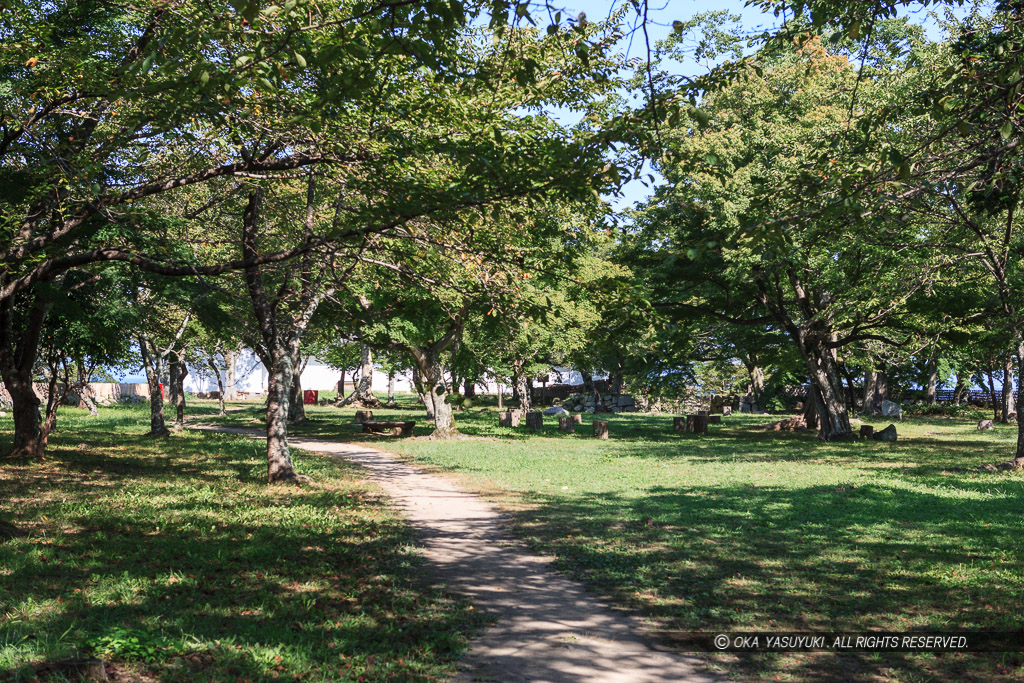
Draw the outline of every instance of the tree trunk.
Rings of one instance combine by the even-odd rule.
[[[531,391],[527,377],[521,371],[517,371],[514,378],[515,386],[515,392],[518,396],[519,405],[521,410],[525,412],[532,410],[532,400]]]
[[[764,376],[762,368],[759,364],[759,360],[757,354],[749,354],[748,358],[745,364],[751,383],[751,391],[757,404],[760,407],[762,403],[762,397],[764,390]]]
[[[387,405],[391,406],[395,405],[395,374],[394,370],[389,370],[388,375]]]
[[[438,354],[433,354],[428,351],[419,351],[414,354],[422,379],[428,407],[432,405],[435,428],[430,437],[438,439],[445,439],[450,438],[458,434],[455,423],[451,404],[448,400],[448,389],[444,376],[444,369]]]
[[[987,373],[988,384],[987,388],[989,395],[990,404],[993,411],[994,419],[999,420],[999,404],[996,393],[994,382],[994,374],[990,363]]]
[[[425,408],[428,420],[434,420],[434,404],[427,392],[422,375],[418,367],[414,367],[412,371],[412,379],[414,387],[417,393],[418,402],[422,403]]]
[[[50,372],[48,383],[46,411],[46,416],[40,430],[40,445],[43,452],[48,444],[48,438],[50,434],[56,427],[57,413],[60,405],[67,396],[68,392],[68,382],[65,380],[63,392],[58,392],[58,382],[60,362],[55,363],[48,363]],[[69,380],[68,373],[65,373],[67,381]]]
[[[865,373],[865,387],[864,410],[865,414],[876,415],[881,412],[881,403],[888,398],[887,372],[883,371],[869,371]]]
[[[503,401],[503,387],[501,383],[496,384],[497,389],[498,407],[499,411],[504,410]]]
[[[139,339],[143,365],[145,370],[150,397],[151,427],[149,436],[168,436],[171,432],[165,427],[164,404],[160,386],[161,360],[149,347],[149,343],[144,337]]]
[[[268,483],[280,482],[292,483],[298,480],[291,457],[287,437],[287,427],[292,388],[295,371],[292,355],[280,349],[271,352],[272,361],[268,381],[268,397],[266,415],[268,473]]]
[[[833,350],[829,348],[819,339],[804,332],[801,348],[812,383],[812,390],[807,398],[813,402],[819,419],[818,438],[824,441],[832,441],[852,439],[853,435],[841,378]]]
[[[1024,458],[1024,342],[1019,342],[1017,350],[1017,360],[1018,364],[1017,377],[1017,400],[1016,405],[1018,433],[1016,452],[1015,458]]]
[[[37,357],[42,327],[50,306],[36,297],[25,326],[16,341],[13,330],[13,318],[14,299],[13,295],[0,303],[0,374],[11,398],[14,427],[14,437],[12,449],[7,455],[13,458],[42,458],[45,449],[41,441],[42,420],[39,411],[40,400],[35,393],[32,382],[34,368]]]
[[[174,431],[180,431],[184,426],[184,416],[185,402],[183,386],[185,376],[189,373],[184,361],[177,359],[169,363],[169,394],[171,403],[175,408],[175,420],[173,425]]]
[[[968,385],[963,376],[963,372],[957,372],[957,381],[953,395],[953,404],[959,404],[964,402],[964,397],[968,389]]]
[[[466,377],[464,384],[464,396],[467,398],[475,398],[476,394],[476,378]]]
[[[1009,422],[1009,413],[1014,412],[1013,389],[1013,361],[1012,356],[1008,355],[1004,358],[1003,378],[1002,395],[1000,422],[1005,424]]]
[[[926,394],[926,399],[929,404],[933,404],[937,403],[937,359],[930,359],[928,365],[928,376]]]
[[[237,400],[237,377],[236,373],[237,353],[234,351],[229,351],[224,353],[226,381],[226,391],[227,393],[226,400],[234,401]]]
[[[361,347],[361,357],[359,371],[359,381],[352,395],[344,401],[344,405],[352,405],[367,408],[381,408],[381,404],[372,391],[373,373],[373,358],[371,348],[364,343]]]
[[[175,407],[175,415],[176,411],[178,394],[178,376],[180,367],[177,361],[168,361],[169,379],[167,383],[168,397],[171,406]],[[177,424],[176,418],[172,426],[175,431],[181,430],[181,426]]]
[[[293,364],[294,370],[290,385],[290,392],[288,412],[288,422],[292,424],[301,424],[307,421],[304,405],[304,393],[301,384],[301,375],[302,369],[300,361],[296,360]]]
[[[225,388],[223,379],[220,370],[217,366],[214,355],[210,355],[207,359],[208,365],[213,373],[217,380],[219,399],[219,407],[218,416],[226,416],[225,401]]]
[[[177,362],[178,368],[177,379],[175,383],[176,389],[176,397],[175,402],[176,412],[175,429],[179,430],[184,428],[184,414],[186,405],[185,392],[183,387],[185,378],[188,374],[188,370],[184,359]]]
[[[594,394],[594,382],[592,373],[581,369],[579,370],[583,384],[584,389],[584,393],[590,394]]]

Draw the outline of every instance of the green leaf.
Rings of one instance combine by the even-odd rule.
[[[302,68],[306,68],[307,62],[303,55],[296,51],[294,54],[294,59],[298,66]]]
[[[210,76],[208,72],[204,70],[200,76],[200,85],[204,86],[209,82]]]
[[[677,34],[681,34],[685,28],[685,24],[678,20],[674,20],[672,24],[673,31]]]
[[[1013,125],[1011,120],[1007,120],[1000,126],[999,130],[1000,134],[1003,139],[1008,139],[1012,135],[1013,131]]]

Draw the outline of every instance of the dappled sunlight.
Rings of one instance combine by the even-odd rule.
[[[433,676],[449,667],[477,618],[463,606],[421,585],[409,529],[384,506],[379,492],[367,487],[355,467],[297,455],[301,467],[315,478],[315,485],[300,488],[266,487],[260,475],[265,469],[257,444],[243,437],[185,434],[155,441],[137,435],[146,412],[114,410],[86,424],[89,430],[61,430],[45,463],[0,468],[0,500],[6,501],[3,515],[29,534],[0,544],[0,564],[4,569],[0,598],[0,671],[14,672],[79,651],[168,678],[266,678],[287,670],[289,676],[342,677]],[[129,434],[122,440],[103,427],[113,421]]]

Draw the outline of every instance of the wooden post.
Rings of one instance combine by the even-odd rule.
[[[373,415],[372,411],[366,410],[359,410],[355,412],[354,422],[360,424],[364,422],[373,420]]]
[[[674,432],[679,433],[683,433],[687,431],[687,419],[684,417],[674,417],[673,426]]]
[[[499,414],[499,426],[508,427],[518,427],[521,419],[521,415],[520,411],[510,410],[500,413]]]
[[[543,428],[543,414],[538,411],[532,411],[527,413],[526,414],[526,425],[531,431],[535,433],[539,431]]]
[[[860,439],[872,439],[873,437],[874,430],[873,426],[869,425],[862,425],[860,428]]]
[[[498,394],[498,406],[500,412],[503,409],[502,384],[498,382],[497,386]]]
[[[599,439],[603,439],[607,440],[609,437],[608,421],[604,420],[594,420],[593,425],[593,437]]]
[[[559,419],[559,431],[563,433],[567,433],[571,434],[575,433],[576,422],[572,416],[561,416]]]
[[[695,415],[688,415],[686,419],[687,431],[692,433],[703,434],[708,434],[708,416],[697,414]]]

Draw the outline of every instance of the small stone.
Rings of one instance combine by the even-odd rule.
[[[982,420],[978,422],[977,427],[978,430],[994,430],[994,425],[993,420],[989,419],[985,419],[987,420]]]
[[[544,413],[545,415],[560,416],[566,416],[570,414],[570,412],[559,406],[555,406],[545,410]]]
[[[874,435],[875,440],[886,442],[897,442],[897,430],[894,424],[890,424],[889,426]]]
[[[903,411],[900,405],[891,401],[886,400],[881,403],[880,407],[881,415],[889,417],[895,417],[902,420]]]

